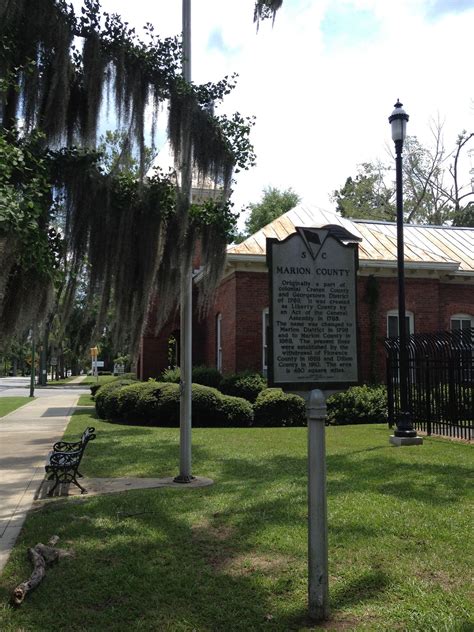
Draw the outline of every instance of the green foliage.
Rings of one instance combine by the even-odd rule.
[[[250,236],[265,226],[278,217],[295,207],[300,201],[300,196],[290,188],[282,191],[272,186],[264,188],[263,195],[261,202],[249,205],[250,215],[245,224],[245,235]]]
[[[297,395],[284,393],[280,388],[269,388],[262,391],[258,396],[254,405],[254,426],[269,426],[273,427],[288,426],[301,426],[306,425],[306,408],[304,399]]]
[[[180,367],[169,367],[162,372],[160,379],[162,382],[173,383],[179,384],[180,380]]]
[[[124,386],[134,383],[130,380],[121,378],[99,386],[94,393],[91,386],[91,393],[95,398],[96,412],[100,418],[105,419],[109,417],[116,409],[116,404],[114,400],[114,393]]]
[[[219,388],[224,394],[230,395],[243,398],[251,402],[254,402],[261,391],[267,387],[266,379],[260,374],[252,371],[245,371],[234,374],[230,374],[224,377],[221,382]]]
[[[213,108],[235,87],[235,77],[226,77],[215,84],[194,85],[182,79],[182,50],[177,38],[158,38],[149,23],[141,36],[117,15],[103,12],[97,0],[87,0],[76,15],[73,5],[62,0],[36,0],[33,4],[23,1],[0,3],[0,127],[12,131],[21,118],[22,136],[41,129],[43,157],[47,165],[24,169],[19,148],[0,146],[0,165],[4,164],[5,187],[0,186],[0,229],[7,225],[11,237],[7,249],[0,243],[1,256],[17,265],[25,258],[29,266],[20,265],[21,275],[10,274],[12,266],[0,267],[0,296],[7,286],[8,319],[0,313],[0,341],[10,329],[15,334],[35,313],[37,321],[49,313],[53,296],[51,283],[38,284],[40,272],[50,282],[54,278],[57,252],[62,266],[61,301],[61,324],[63,332],[79,293],[80,278],[88,277],[87,292],[80,300],[89,308],[96,302],[92,326],[98,331],[102,330],[108,315],[113,314],[113,341],[135,354],[152,294],[160,295],[160,319],[166,320],[178,297],[177,275],[184,258],[190,260],[196,239],[202,239],[202,263],[206,270],[201,283],[200,308],[206,307],[224,264],[226,243],[236,221],[227,202],[234,169],[248,169],[256,160],[249,138],[253,120],[240,114],[216,116]],[[144,140],[149,135],[154,145],[157,114],[165,102],[169,108],[168,136],[178,162],[182,162],[182,182],[187,182],[185,171],[191,164],[184,154],[191,151],[193,166],[205,180],[223,188],[223,201],[206,204],[189,219],[189,199],[182,187],[172,188],[169,177],[157,173],[144,179],[150,156]],[[119,129],[108,133],[95,152],[99,116],[105,95],[112,105]],[[29,312],[21,304],[32,305],[32,296],[39,298]],[[12,187],[14,174],[20,174]]]
[[[202,365],[203,366],[197,366],[192,368],[192,383],[199,384],[215,388],[218,388],[222,380],[222,374],[215,368]],[[180,383],[180,367],[171,367],[163,371],[160,379],[163,382]]]
[[[433,127],[434,144],[429,147],[423,146],[415,136],[405,138],[403,150],[403,168],[404,218],[407,223],[415,223],[436,225],[451,224],[461,226],[472,226],[472,201],[467,204],[467,199],[474,195],[470,184],[462,183],[459,178],[459,161],[468,143],[472,143],[474,134],[464,131],[459,134],[453,150],[449,153],[445,151],[441,126]],[[345,217],[375,220],[394,221],[396,215],[393,165],[386,165],[379,162],[361,164],[355,178],[349,177],[342,188],[334,192],[332,199],[337,205],[337,210]]]
[[[474,203],[471,203],[465,207],[454,213],[453,220],[453,226],[474,228]]]
[[[253,408],[250,402],[240,397],[236,397],[221,394],[219,400],[219,418],[222,425],[232,427],[242,427],[251,426],[253,421],[254,415]]]
[[[337,210],[343,217],[364,219],[393,221],[396,216],[396,210],[394,204],[394,190],[385,184],[385,167],[379,164],[364,163],[359,166],[359,171],[355,178],[348,177],[344,185],[341,189],[334,191],[332,198],[336,205]]]
[[[208,367],[203,365],[199,366],[193,367],[192,372],[192,382],[194,383],[203,385],[215,388],[219,388],[219,386],[222,380],[222,374],[214,367]]]
[[[335,425],[378,423],[386,422],[388,418],[387,399],[387,394],[386,387],[382,385],[378,386],[372,386],[364,385],[362,386],[354,386],[345,391],[331,395],[327,400],[327,418],[329,423]]]
[[[130,383],[126,380],[118,380],[101,388],[96,395],[96,407],[98,416],[105,419],[125,421],[129,423],[138,423],[146,425],[178,426],[180,417],[180,392],[179,385],[174,383],[156,382],[152,380],[146,383]],[[193,426],[231,426],[250,425],[253,417],[252,406],[246,401],[238,398],[222,395],[217,389],[198,384],[192,384],[192,420]]]

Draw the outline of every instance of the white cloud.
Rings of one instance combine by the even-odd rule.
[[[386,157],[386,147],[391,144],[388,119],[396,99],[400,98],[410,116],[408,132],[425,142],[429,140],[429,121],[439,115],[445,119],[446,146],[453,145],[458,132],[464,129],[474,130],[473,91],[470,68],[474,51],[472,32],[474,11],[445,12],[450,3],[430,0],[399,0],[395,5],[384,0],[285,0],[272,29],[271,23],[261,23],[258,35],[252,20],[254,1],[194,0],[192,25],[193,79],[199,82],[216,80],[235,71],[240,75],[238,86],[225,102],[225,110],[257,115],[257,123],[252,134],[259,164],[250,172],[239,175],[234,197],[237,208],[258,199],[264,186],[291,187],[309,201],[330,209],[329,194],[355,172],[358,163]],[[103,0],[103,9],[119,13],[132,24],[139,26],[148,21],[154,23],[157,34],[172,35],[181,30],[181,0],[134,0]],[[339,46],[328,46],[328,33],[321,30],[324,16],[335,10],[341,11],[351,29],[351,11],[355,16],[352,27],[360,29],[360,38],[353,33]],[[369,36],[364,30],[364,14],[377,31]],[[338,27],[346,28],[344,20]]]

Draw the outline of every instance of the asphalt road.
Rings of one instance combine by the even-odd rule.
[[[28,396],[30,387],[30,377],[0,377],[0,397],[11,396]],[[53,393],[58,394],[62,394],[71,393],[71,389],[78,395],[85,393],[90,393],[89,387],[78,385],[71,385],[69,386],[61,386],[41,387],[35,386],[34,395],[36,397],[44,397],[51,396]]]

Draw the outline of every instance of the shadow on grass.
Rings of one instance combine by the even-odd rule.
[[[49,505],[29,518],[21,543],[14,553],[16,561],[24,558],[27,546],[58,533],[61,547],[76,549],[76,559],[61,561],[21,611],[9,613],[11,629],[93,629],[234,630],[296,630],[306,619],[306,545],[305,540],[307,467],[303,444],[300,455],[286,454],[255,441],[260,431],[230,433],[237,444],[222,439],[223,430],[204,430],[193,447],[193,460],[200,472],[214,476],[216,486],[199,490],[173,489],[139,491]],[[423,452],[412,452],[413,461],[404,461],[392,447],[371,446],[328,456],[329,497],[343,499],[350,494],[378,493],[404,500],[413,499],[439,506],[461,501],[466,490],[467,470],[461,466],[422,461]],[[84,415],[76,421],[97,426],[97,440],[90,444],[84,462],[89,477],[136,467],[140,476],[163,476],[176,471],[179,455],[178,430],[104,424]],[[331,588],[331,607],[333,612],[378,599],[391,583],[386,569],[367,567],[358,574],[349,573],[344,584],[337,582]],[[337,521],[330,525],[330,536],[362,546],[379,535],[381,530],[359,515],[365,509],[356,507],[344,523]],[[286,536],[298,543],[284,546],[278,539]],[[21,573],[30,573],[26,562],[21,563]],[[8,576],[1,584],[4,598]]]
[[[334,610],[345,608],[372,600],[378,597],[380,593],[384,593],[390,586],[391,582],[389,575],[380,569],[372,569],[361,573],[348,581],[343,587],[336,587],[331,594],[331,605]]]

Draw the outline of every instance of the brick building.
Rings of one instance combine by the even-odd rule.
[[[266,259],[266,237],[275,237],[282,240],[295,231],[295,226],[320,227],[329,224],[339,224],[363,240],[359,243],[358,300],[358,321],[361,381],[383,381],[385,376],[385,354],[382,341],[386,335],[397,335],[398,325],[397,297],[396,224],[386,222],[350,220],[312,206],[299,205],[280,217],[240,244],[229,246],[225,272],[217,290],[214,303],[206,318],[199,323],[196,317],[193,328],[193,365],[217,366],[224,374],[249,369],[265,373],[267,368],[267,338],[269,287]],[[415,225],[404,225],[405,250],[406,307],[410,333],[430,332],[474,325],[474,229]],[[155,337],[148,330],[143,337],[138,369],[141,378],[155,377],[170,364],[170,338],[173,334],[179,345],[179,319],[172,319]],[[199,285],[199,272],[194,284]]]

